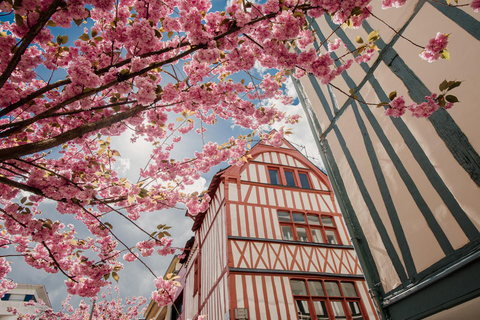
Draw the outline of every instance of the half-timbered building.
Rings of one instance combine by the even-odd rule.
[[[193,319],[198,315],[206,314],[209,319],[255,319],[259,320],[296,319],[377,319],[359,263],[336,203],[331,186],[325,174],[309,161],[285,139],[281,148],[258,144],[250,150],[251,158],[242,166],[231,166],[217,173],[213,178],[208,190],[212,200],[208,210],[196,216],[193,228],[195,239],[185,264],[184,319]]]
[[[339,38],[352,53],[359,45],[355,40],[379,29],[381,38],[374,42],[380,50],[369,63],[355,64],[330,84],[324,85],[312,75],[293,80],[313,131],[328,174],[357,251],[367,281],[380,308],[382,319],[478,319],[480,311],[480,201],[480,142],[478,96],[480,77],[480,16],[470,9],[449,7],[445,1],[411,0],[398,9],[380,10],[381,2],[372,2],[376,16],[366,21],[357,30],[344,30],[333,23],[329,15],[307,21],[317,36],[315,47],[319,50],[329,40]],[[420,119],[410,116],[409,111],[401,118],[386,117],[384,107],[377,108],[359,102],[377,103],[389,101],[389,93],[395,90],[408,102],[422,103],[432,93],[441,93],[443,79],[462,81],[460,86],[447,93],[458,97],[459,102],[450,110],[440,108],[427,119]],[[424,45],[438,32],[451,33],[448,50],[452,59],[428,63],[419,58],[420,49],[407,40]],[[351,97],[335,89],[351,90]]]

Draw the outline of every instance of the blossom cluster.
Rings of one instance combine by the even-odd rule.
[[[438,100],[438,96],[435,92],[429,96],[424,97],[427,101],[419,104],[414,102],[407,106],[402,95],[394,99],[389,103],[389,107],[385,111],[386,116],[399,117],[403,115],[407,109],[412,112],[412,116],[419,118],[427,118],[430,116],[441,107]],[[447,102],[443,108],[448,109],[453,106],[453,102]]]
[[[448,39],[449,35],[438,32],[435,38],[430,39],[428,44],[425,48],[420,54],[421,58],[431,63],[439,59],[445,51],[448,43]]]

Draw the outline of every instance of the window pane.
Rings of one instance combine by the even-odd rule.
[[[274,169],[269,169],[270,183],[273,184],[279,185],[280,183],[278,174],[278,170]]]
[[[289,171],[284,171],[286,180],[288,186],[296,186],[294,177],[293,172]]]
[[[341,284],[343,292],[345,297],[358,297],[353,283],[346,282],[342,282]]]
[[[325,296],[324,290],[321,281],[308,281],[308,284],[311,296]]]
[[[346,319],[345,310],[344,312],[343,306],[341,301],[331,301],[333,311],[336,319]]]
[[[294,222],[301,223],[306,223],[304,214],[298,213],[292,213],[293,219]]]
[[[314,225],[320,225],[319,217],[316,215],[307,215],[307,219],[309,224]]]
[[[299,173],[300,183],[301,183],[301,187],[304,188],[310,189],[310,186],[309,181],[307,175],[308,174],[303,173]]]
[[[309,240],[307,234],[306,228],[300,227],[296,227],[297,235],[298,235],[299,241],[308,242],[309,242]]]
[[[281,226],[282,233],[284,241],[285,240],[294,240],[293,235],[293,234],[292,230],[290,226]]]
[[[341,296],[340,290],[337,282],[326,281],[324,282],[328,297],[329,296]]]
[[[9,300],[12,301],[24,301],[25,297],[25,295],[23,294],[10,294]]]
[[[294,301],[296,302],[298,312],[299,320],[309,320],[311,319],[310,312],[308,306],[308,301],[302,300],[298,300]]]
[[[363,316],[362,316],[358,302],[354,301],[350,301],[352,302],[348,302],[349,309],[353,319],[356,320],[363,320]]]
[[[329,226],[334,227],[333,219],[331,217],[327,217],[323,216],[320,218],[322,218],[322,222],[324,226]]]
[[[332,230],[325,230],[325,231],[327,238],[328,243],[333,244],[338,244],[338,242],[336,238],[335,232]]]
[[[318,243],[324,243],[323,236],[320,229],[311,229],[313,240],[313,242]]]
[[[305,286],[305,282],[302,280],[292,280],[294,279],[290,280],[293,295],[307,295],[306,287]],[[308,311],[308,308],[307,309]]]
[[[286,221],[291,222],[290,213],[288,212],[281,211],[277,211],[277,213],[279,221]]]
[[[329,319],[328,312],[326,306],[325,301],[313,301],[316,315],[317,315],[317,319],[321,320],[325,320]]]

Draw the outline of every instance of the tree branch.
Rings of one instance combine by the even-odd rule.
[[[28,32],[24,37],[20,45],[15,52],[15,53],[7,66],[3,72],[0,76],[0,88],[2,88],[20,61],[23,55],[30,44],[43,28],[50,18],[54,13],[63,0],[53,0],[49,7],[44,11],[42,13],[36,23]]]

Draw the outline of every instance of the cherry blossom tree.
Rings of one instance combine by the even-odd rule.
[[[183,204],[193,216],[207,208],[209,194],[186,194],[183,189],[213,167],[226,161],[234,165],[247,161],[249,144],[255,135],[276,145],[288,130],[267,134],[264,127],[277,121],[289,125],[298,121],[298,116],[287,116],[272,106],[261,106],[256,102],[274,97],[288,103],[291,99],[283,95],[281,85],[287,76],[301,77],[311,73],[325,85],[356,63],[365,63],[375,54],[378,32],[374,32],[355,50],[344,55],[338,67],[330,53],[343,49],[339,40],[328,38],[317,51],[312,45],[316,38],[307,20],[325,15],[339,25],[355,28],[374,14],[369,0],[268,0],[261,4],[246,0],[239,0],[222,11],[212,11],[210,0],[1,0],[2,21],[0,28],[0,190],[1,248],[12,246],[28,265],[46,272],[63,274],[68,293],[85,297],[94,297],[113,279],[117,280],[124,261],[140,261],[156,277],[153,297],[157,302],[168,303],[168,297],[176,288],[171,282],[155,275],[142,258],[156,253],[162,255],[175,253],[166,225],[159,225],[156,230],[144,230],[136,222],[144,212],[157,211]],[[114,164],[122,156],[111,146],[111,137],[132,132],[132,140],[144,139],[154,146],[148,164],[140,173],[139,181],[131,181],[115,170]],[[171,154],[187,133],[194,131],[200,135],[219,120],[226,120],[256,133],[231,139],[222,144],[207,141],[188,158],[176,159]],[[449,108],[454,102],[445,93],[461,84],[456,81],[447,81],[441,85],[441,93],[430,96],[424,104],[406,106],[405,100],[392,93],[386,115],[399,116],[409,109],[417,116],[427,116],[440,107]],[[131,246],[124,242],[107,220],[106,214],[116,214],[145,234],[145,240]],[[429,62],[447,57],[448,35],[438,33],[422,50],[421,57]],[[1,294],[15,286],[7,277],[10,268],[4,256],[0,262]],[[90,231],[88,236],[79,236],[74,225],[62,223],[62,215],[72,215]],[[57,220],[43,217],[39,206],[46,200],[56,202]],[[249,72],[256,64],[279,71],[259,79]],[[383,0],[384,8],[403,6],[405,1]],[[480,3],[476,0],[470,4],[475,11],[479,11]]]

